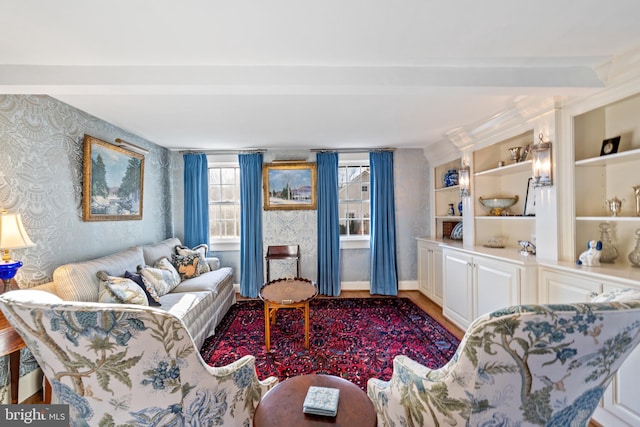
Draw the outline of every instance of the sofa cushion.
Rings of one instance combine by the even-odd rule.
[[[111,303],[132,304],[149,306],[146,295],[140,286],[133,281],[122,277],[110,276],[104,271],[100,271],[96,274],[100,281],[99,296],[99,302],[104,303]]]
[[[156,268],[145,265],[140,265],[137,270],[144,280],[153,287],[157,295],[160,297],[170,292],[177,284],[171,272],[164,269]]]
[[[171,273],[171,284],[170,282],[171,287],[170,291],[181,282],[182,276],[172,262],[166,257],[162,257],[154,264],[154,268],[157,268],[165,270]]]
[[[180,284],[173,289],[172,293],[180,293],[191,292],[208,291],[213,292],[216,296],[220,284],[226,281],[232,281],[233,271],[231,267],[223,267],[218,270],[202,274],[196,277],[182,281]]]
[[[143,253],[140,247],[134,247],[111,255],[82,262],[66,264],[54,269],[53,278],[56,288],[56,294],[65,301],[75,301],[98,302],[100,282],[96,275],[98,271],[103,270],[115,275],[123,274],[127,270],[132,271],[136,271],[137,266],[144,263]]]
[[[200,254],[196,253],[193,253],[188,255],[184,255],[172,254],[171,262],[178,272],[182,280],[189,279],[200,275]]]
[[[144,263],[151,266],[155,264],[160,258],[165,257],[170,259],[172,253],[176,253],[174,251],[175,246],[182,244],[178,238],[170,238],[163,241],[153,244],[141,246],[144,258]]]
[[[202,244],[190,249],[185,246],[179,245],[175,247],[175,251],[177,255],[184,256],[195,254],[200,254],[199,265],[199,272],[203,273],[211,271],[210,267],[206,260],[207,250],[208,252],[208,247],[206,244]]]
[[[132,273],[125,270],[124,277],[129,279],[136,283],[142,289],[146,296],[148,301],[148,306],[159,306],[161,305],[159,297],[156,293],[154,288],[150,284],[145,281],[141,275]]]

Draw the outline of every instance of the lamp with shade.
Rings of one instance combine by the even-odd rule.
[[[0,262],[0,278],[4,283],[4,292],[11,290],[11,281],[15,276],[18,270],[23,264],[21,261],[13,260],[8,252],[12,249],[20,249],[35,246],[27,234],[22,222],[20,214],[12,214],[3,209],[0,213],[0,251],[2,255]]]

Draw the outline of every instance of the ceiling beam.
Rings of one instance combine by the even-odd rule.
[[[40,93],[55,94],[182,94],[355,94],[414,94],[427,93],[440,89],[467,91],[471,89],[495,95],[497,90],[503,89],[507,91],[520,88],[528,90],[561,88],[566,89],[602,88],[603,83],[591,67],[575,65],[565,66],[487,66],[477,67],[449,66],[227,66],[64,66],[0,65],[0,91],[4,93],[25,94]]]

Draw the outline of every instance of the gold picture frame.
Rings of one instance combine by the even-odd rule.
[[[317,197],[316,193],[317,177],[317,163],[307,162],[300,163],[273,163],[264,165],[263,172],[264,210],[313,210],[317,209]]]
[[[83,174],[83,221],[91,221],[142,220],[143,205],[144,155],[109,143],[85,134],[84,139]]]

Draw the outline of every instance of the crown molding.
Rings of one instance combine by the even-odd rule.
[[[604,83],[606,87],[622,84],[628,81],[640,77],[640,46],[631,49],[626,51],[609,59],[594,67],[594,71],[600,80]]]
[[[462,151],[472,147],[477,148],[491,144],[522,133],[533,128],[532,121],[541,116],[559,108],[562,102],[562,98],[554,97],[537,97],[527,96],[515,98],[512,102],[511,107],[485,119],[469,125],[451,130],[446,134],[449,142]]]
[[[433,166],[451,161],[457,158],[461,157],[461,153],[456,146],[447,141],[440,141],[429,145],[423,149],[424,155],[428,162]]]

